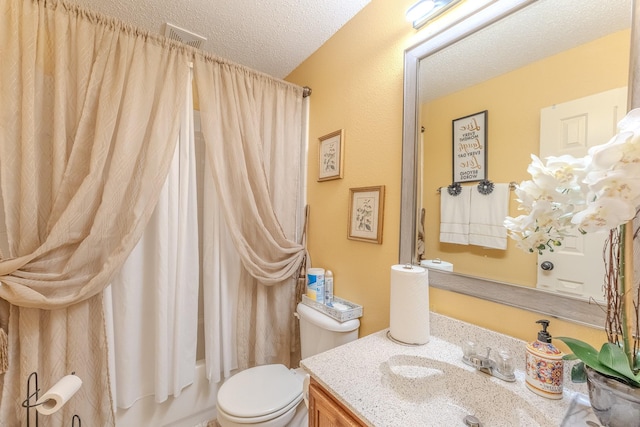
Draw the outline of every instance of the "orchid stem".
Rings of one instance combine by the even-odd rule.
[[[631,368],[635,367],[635,356],[634,347],[629,341],[635,337],[634,332],[634,315],[635,311],[634,302],[634,294],[628,290],[633,289],[633,274],[631,270],[632,265],[627,265],[627,259],[632,259],[633,243],[633,233],[627,233],[627,224],[620,225],[620,253],[619,278],[618,282],[620,299],[622,299],[622,308],[621,313],[622,317],[623,341],[623,347]]]

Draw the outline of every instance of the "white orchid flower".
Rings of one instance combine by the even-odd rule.
[[[610,198],[618,198],[627,202],[635,206],[639,204],[640,200],[640,174],[630,175],[626,169],[616,169],[618,170],[600,171],[596,171],[589,173],[585,179],[593,196],[592,200],[596,200],[603,197]]]
[[[636,211],[636,207],[618,198],[602,197],[589,204],[587,208],[575,214],[572,219],[572,223],[576,225],[586,233],[612,229],[634,218]]]
[[[619,132],[606,143],[591,148],[587,156],[579,158],[567,155],[546,158],[544,162],[538,157],[532,154],[532,160],[527,170],[533,179],[521,183],[516,189],[520,210],[527,213],[514,218],[508,216],[503,223],[519,248],[530,252],[552,250],[567,236],[574,233],[576,227],[584,233],[612,229],[634,218],[640,204],[640,108],[628,113],[618,124]]]

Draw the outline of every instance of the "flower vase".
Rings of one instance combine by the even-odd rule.
[[[640,388],[630,386],[615,379],[602,374],[585,365],[591,406],[593,411],[603,426],[614,427],[640,427]]]

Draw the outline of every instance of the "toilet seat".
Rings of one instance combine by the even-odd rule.
[[[295,409],[302,399],[303,395],[302,376],[280,364],[273,365],[265,365],[247,369],[229,378],[221,387],[218,392],[217,404],[219,411],[224,412],[224,417],[237,424],[251,424],[268,421]]]

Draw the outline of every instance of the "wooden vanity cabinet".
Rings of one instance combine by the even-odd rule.
[[[335,398],[316,381],[311,377],[309,388],[309,427],[367,427],[353,413]]]

